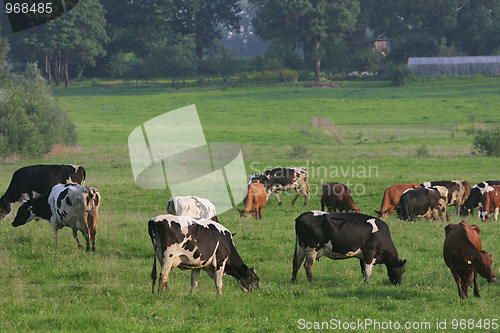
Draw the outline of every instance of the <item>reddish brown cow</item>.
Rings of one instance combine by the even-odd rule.
[[[479,235],[480,229],[475,225],[470,225],[463,221],[456,225],[450,224],[445,227],[446,237],[444,244],[444,259],[446,264],[450,269],[455,279],[458,289],[459,296],[462,298],[468,298],[468,287],[474,285],[474,296],[480,297],[476,279],[478,273],[490,282],[495,282],[496,278],[493,272],[491,255],[482,250],[481,241]]]
[[[500,185],[493,185],[486,188],[484,193],[481,198],[481,207],[482,213],[481,211],[483,222],[488,222],[489,220],[490,214],[494,213],[494,221],[497,222],[500,208]]]
[[[347,212],[352,211],[358,213],[361,211],[356,207],[352,198],[350,189],[345,185],[340,183],[334,182],[327,182],[322,185],[321,208],[323,212],[326,205],[328,212],[343,212],[343,211]]]
[[[388,215],[393,213],[399,201],[402,194],[408,189],[420,187],[417,183],[410,183],[408,184],[397,184],[389,187],[385,190],[382,202],[380,211],[374,210],[378,215],[379,219],[381,217],[386,218]]]
[[[265,207],[267,199],[266,191],[264,185],[261,183],[251,183],[248,187],[248,194],[244,200],[245,206],[244,210],[237,209],[240,213],[240,215],[248,217],[252,212],[255,219],[262,219],[262,209]]]

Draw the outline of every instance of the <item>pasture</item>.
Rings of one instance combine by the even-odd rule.
[[[370,286],[364,283],[357,259],[333,261],[325,257],[315,264],[313,283],[308,283],[302,266],[295,286],[290,283],[295,242],[294,220],[301,212],[320,208],[320,185],[327,181],[338,181],[351,187],[355,203],[362,213],[373,215],[373,209],[379,209],[384,189],[396,183],[464,179],[471,183],[500,178],[500,158],[471,155],[473,137],[465,132],[479,122],[489,127],[500,126],[500,78],[459,77],[423,79],[401,88],[391,87],[387,82],[343,82],[341,89],[305,88],[299,84],[264,87],[194,88],[176,90],[162,85],[75,87],[55,90],[54,94],[77,127],[79,149],[67,149],[39,159],[8,159],[0,163],[0,194],[5,191],[15,170],[25,165],[40,164],[82,164],[87,170],[86,185],[98,188],[102,198],[95,253],[78,251],[70,229],[61,229],[57,246],[53,242],[50,224],[44,221],[34,221],[15,229],[11,227],[12,214],[0,222],[0,331],[179,332],[194,331],[279,332],[313,328],[332,329],[372,322],[373,326],[357,326],[350,331],[454,331],[499,331],[491,324],[500,320],[500,288],[477,277],[482,298],[459,299],[455,282],[442,257],[445,223],[420,220],[414,223],[399,221],[392,215],[386,219],[400,258],[408,260],[402,286],[391,286],[384,265],[374,267]],[[140,189],[134,182],[127,147],[127,137],[133,129],[153,117],[190,104],[196,104],[207,142],[233,142],[241,146],[248,175],[274,167],[307,166],[312,194],[305,208],[301,196],[292,207],[293,192],[281,194],[283,206],[271,195],[260,221],[242,218],[235,208],[219,216],[221,223],[234,233],[235,246],[246,264],[255,269],[260,278],[260,291],[243,293],[234,278],[225,275],[221,298],[217,293],[213,281],[202,271],[197,291],[190,294],[190,272],[173,269],[167,293],[152,295],[150,275],[154,252],[146,229],[149,218],[165,213],[169,191]],[[492,254],[494,274],[500,275],[500,224],[492,221],[485,223],[470,215],[465,221],[480,226],[483,249]],[[344,129],[346,139],[343,145],[328,131],[311,127],[311,116],[329,117]],[[462,220],[450,212],[450,224]],[[400,128],[399,141],[394,133]]]

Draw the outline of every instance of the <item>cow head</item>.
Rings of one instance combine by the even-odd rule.
[[[77,165],[67,165],[67,171],[69,174],[66,181],[67,184],[75,183],[83,185],[86,178],[86,171],[84,167]]]
[[[405,273],[405,268],[406,260],[400,260],[394,264],[386,264],[387,268],[388,274],[390,280],[393,285],[401,285],[402,279],[403,274]]]
[[[226,273],[233,276],[238,280],[240,288],[244,291],[260,290],[259,283],[259,278],[253,268],[250,268],[244,264],[239,267],[232,266],[230,265],[226,265]]]
[[[249,217],[251,212],[249,211],[241,210],[237,208],[238,212],[240,213],[240,217]]]
[[[10,203],[3,197],[1,197],[0,200],[0,218],[2,218],[2,219],[11,212],[12,207],[12,203]]]
[[[467,264],[468,265],[474,267],[478,274],[485,278],[489,282],[496,282],[496,277],[493,272],[492,267],[492,260],[491,255],[485,251],[479,251],[477,255],[473,256],[468,256],[464,258]]]
[[[21,225],[23,225],[31,221],[32,220],[37,218],[36,214],[33,211],[33,206],[31,205],[31,201],[27,201],[21,205],[14,219],[11,223],[13,227],[17,227]]]

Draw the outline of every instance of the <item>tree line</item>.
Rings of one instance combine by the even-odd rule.
[[[84,0],[65,16],[40,26],[14,34],[4,32],[9,30],[6,17],[0,15],[2,30],[9,41],[11,50],[8,56],[10,64],[36,62],[50,84],[68,86],[70,77],[127,77],[139,80],[154,77],[171,77],[172,83],[181,78],[207,75],[228,78],[236,72],[285,69],[314,71],[316,80],[320,79],[321,72],[377,71],[386,63],[405,63],[410,56],[494,55],[500,53],[500,0],[443,0],[425,1],[403,0],[145,0]],[[383,39],[391,42],[390,53],[382,54],[373,48],[373,39]],[[257,49],[262,50],[263,55],[251,54]],[[240,56],[253,55],[250,59]]]

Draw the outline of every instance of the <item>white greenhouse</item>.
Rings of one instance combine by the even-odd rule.
[[[490,75],[500,75],[500,56],[465,56],[463,57],[410,57],[408,61],[408,65],[416,76],[447,75],[465,75],[469,74]]]

